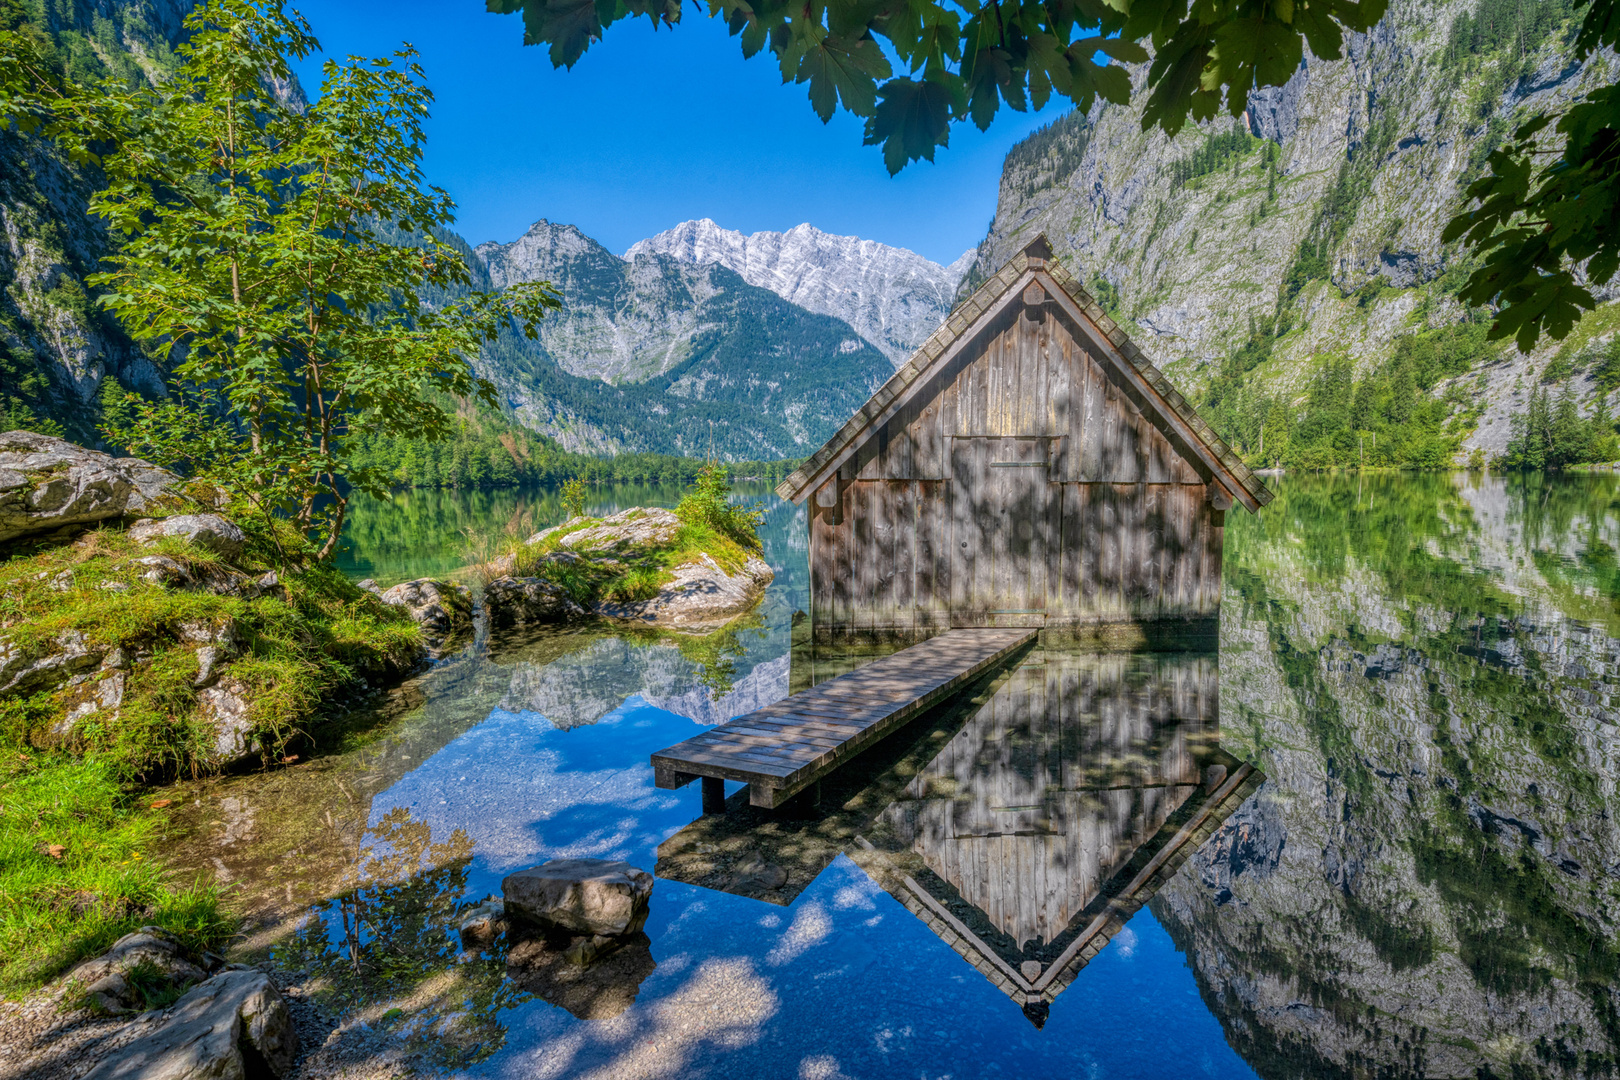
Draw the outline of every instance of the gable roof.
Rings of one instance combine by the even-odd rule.
[[[1041,283],[1085,332],[1100,355],[1111,361],[1119,372],[1162,417],[1162,425],[1172,429],[1236,499],[1255,512],[1275,496],[1264,485],[1074,278],[1051,254],[1043,234],[983,283],[966,301],[956,307],[936,331],[825,444],[775,488],[778,496],[798,503],[869,438],[942,367],[974,338],[974,332],[986,319],[1010,306],[1029,282]]]

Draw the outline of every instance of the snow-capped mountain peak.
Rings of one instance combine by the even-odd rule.
[[[657,253],[696,265],[718,264],[808,310],[842,319],[899,367],[937,327],[950,310],[958,283],[972,261],[972,251],[945,268],[909,250],[855,237],[828,234],[805,222],[784,232],[763,231],[748,235],[724,228],[708,218],[686,222],[632,246],[624,258]]]

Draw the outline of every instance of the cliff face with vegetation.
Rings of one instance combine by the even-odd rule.
[[[1356,434],[1423,428],[1399,453],[1424,465],[1467,455],[1477,445],[1493,456],[1507,444],[1509,419],[1556,358],[1551,381],[1589,400],[1599,386],[1598,357],[1620,319],[1611,305],[1590,316],[1565,345],[1547,344],[1529,358],[1483,340],[1489,312],[1466,312],[1453,297],[1470,267],[1440,235],[1490,153],[1519,122],[1615,78],[1616,58],[1605,53],[1579,65],[1570,59],[1571,6],[1567,0],[1529,4],[1508,0],[1396,0],[1370,34],[1349,36],[1342,61],[1306,60],[1287,85],[1256,94],[1244,119],[1220,118],[1170,139],[1140,125],[1145,69],[1135,71],[1136,106],[1097,105],[1089,115],[1071,114],[1013,148],[1005,162],[996,217],[963,288],[974,285],[1042,231],[1149,354],[1257,461],[1263,428],[1273,452],[1291,437],[1290,424],[1313,402],[1313,384],[1340,359],[1356,386],[1315,397],[1317,405],[1366,387],[1366,407],[1337,426]],[[1355,438],[1339,438],[1339,458],[1358,450]]]
[[[0,132],[0,427],[37,429],[55,424],[78,439],[93,441],[100,394],[105,376],[126,387],[157,395],[163,384],[156,368],[110,319],[93,310],[83,278],[97,271],[110,240],[99,222],[86,216],[86,207],[100,177],[91,169],[74,166],[41,141]],[[85,83],[109,76],[127,82],[150,77],[174,66],[172,47],[192,0],[139,0],[116,3],[45,3],[34,0],[21,9],[70,75]]]
[[[1616,658],[1613,480],[1555,485],[1529,480],[1408,477],[1287,483],[1264,515],[1229,531],[1221,649],[1222,744],[1264,770],[1270,780],[1160,895],[1153,910],[1188,956],[1206,1001],[1234,1044],[1264,1077],[1612,1075],[1620,1042],[1620,898],[1613,886],[1620,850],[1613,768],[1617,749],[1612,675]]]

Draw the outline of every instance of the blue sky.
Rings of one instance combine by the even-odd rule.
[[[738,231],[783,230],[805,221],[829,232],[855,235],[907,248],[946,263],[982,239],[993,213],[1002,157],[1019,138],[1065,111],[1052,103],[1039,115],[1003,111],[988,133],[961,126],[933,164],[918,161],[891,179],[876,147],[862,147],[862,121],[841,113],[824,126],[809,107],[805,86],[783,85],[773,57],[745,59],[723,26],[688,5],[682,26],[654,33],[645,20],[614,25],[571,71],[553,69],[543,47],[523,47],[520,17],[488,15],[477,0],[377,4],[343,0],[296,2],[330,56],[387,54],[407,40],[418,48],[437,103],[428,131],[426,170],[430,181],[448,190],[460,205],[458,229],[470,242],[514,239],[539,217],[574,224],[615,252],[684,220],[707,217]],[[310,58],[299,73],[312,96],[320,83],[319,58]]]

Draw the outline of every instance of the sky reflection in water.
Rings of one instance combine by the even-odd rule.
[[[501,1010],[506,1048],[471,1070],[480,1075],[543,1077],[625,1073],[789,1076],[1158,1075],[1233,1077],[1254,1075],[1230,1049],[1202,1002],[1183,959],[1148,912],[1142,912],[1055,1004],[1045,1028],[1037,1032],[1016,1007],[847,858],[840,856],[786,908],[664,879],[657,883],[648,927],[657,969],[641,984],[635,1005],[615,1019],[583,1021],[540,999]],[[556,856],[619,858],[650,868],[659,842],[700,814],[695,787],[673,792],[655,790],[646,756],[701,729],[693,722],[633,698],[592,725],[557,731],[537,714],[497,711],[373,799],[373,818],[401,806],[442,836],[462,827],[474,842],[465,880],[467,898],[498,892],[502,875]],[[335,924],[328,931],[334,949],[342,943]]]

